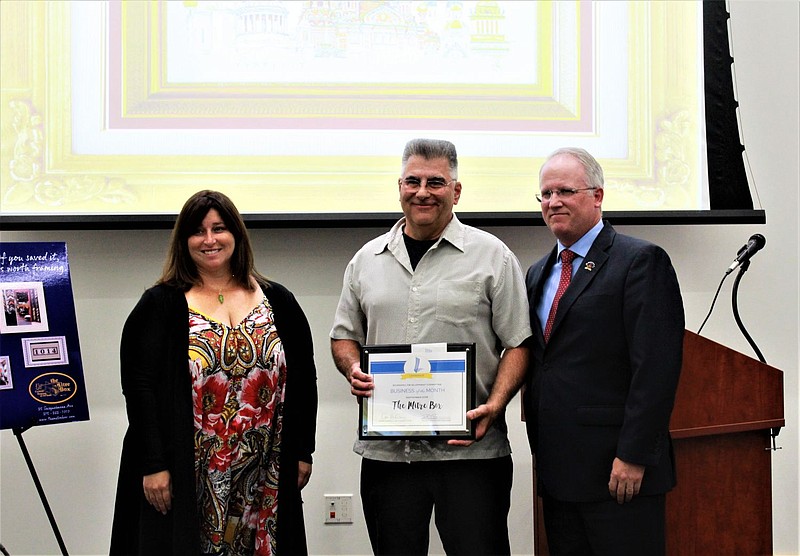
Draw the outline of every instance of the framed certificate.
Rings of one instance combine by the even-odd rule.
[[[465,412],[475,407],[475,344],[457,343],[436,343],[430,344],[364,345],[361,352],[361,369],[373,378],[374,388],[370,397],[360,398],[359,435],[360,439],[474,439],[473,427]]]

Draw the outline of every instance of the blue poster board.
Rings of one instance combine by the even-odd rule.
[[[0,429],[23,429],[33,426],[88,420],[89,414],[81,358],[75,309],[70,276],[66,244],[62,242],[0,242],[0,296],[2,300],[2,314],[0,318]]]

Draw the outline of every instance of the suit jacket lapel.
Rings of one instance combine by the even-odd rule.
[[[534,296],[534,299],[538,299],[542,292],[545,280],[550,270],[555,263],[556,253],[556,248],[554,248],[546,258],[541,259],[531,271],[529,284],[530,292]]]
[[[528,289],[528,298],[531,302],[530,312],[531,318],[531,325],[534,333],[542,345],[544,342],[542,325],[539,321],[536,309],[539,300],[542,294],[544,283],[552,267],[555,263],[556,257],[557,247],[554,247],[548,256],[542,259],[531,269],[527,285]]]
[[[602,270],[609,257],[608,250],[613,243],[616,232],[609,223],[605,222],[602,230],[593,243],[581,265],[574,274],[569,286],[561,298],[551,333],[551,342],[560,324],[564,319],[570,308],[594,279]]]

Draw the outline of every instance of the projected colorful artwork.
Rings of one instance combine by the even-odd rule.
[[[0,215],[126,215],[175,214],[189,194],[206,187],[227,192],[245,213],[276,214],[397,213],[397,181],[401,148],[410,137],[445,137],[457,145],[464,188],[458,213],[536,211],[537,170],[546,154],[565,144],[585,147],[598,157],[607,173],[606,211],[707,209],[702,60],[702,5],[694,2],[270,1],[174,1],[110,2],[2,2],[2,147],[0,163]]]

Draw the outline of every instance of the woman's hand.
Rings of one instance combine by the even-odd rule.
[[[143,486],[145,498],[156,510],[165,515],[171,509],[172,493],[171,477],[169,471],[164,470],[153,474],[145,475],[143,479]]]
[[[298,489],[301,490],[308,484],[312,471],[312,464],[302,461],[298,461]]]

